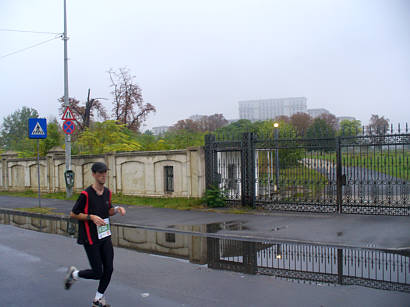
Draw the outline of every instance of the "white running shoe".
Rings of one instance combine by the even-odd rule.
[[[111,305],[106,303],[105,298],[106,297],[102,297],[102,298],[96,301],[95,299],[93,302],[92,307],[111,307]]]

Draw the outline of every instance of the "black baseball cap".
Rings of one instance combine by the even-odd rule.
[[[100,162],[96,162],[92,165],[91,169],[93,173],[100,172],[100,173],[105,172],[108,170],[108,169],[105,163]]]

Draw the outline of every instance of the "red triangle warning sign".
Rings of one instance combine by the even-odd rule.
[[[67,105],[67,108],[66,108],[64,113],[61,119],[64,120],[75,120],[75,118],[70,108]]]

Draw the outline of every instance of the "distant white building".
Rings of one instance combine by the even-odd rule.
[[[317,108],[315,109],[308,109],[307,112],[312,118],[314,118],[318,117],[323,114],[330,114],[330,113],[327,109],[321,108]]]
[[[167,126],[160,126],[156,127],[153,127],[152,130],[153,134],[156,135],[160,135],[166,133],[169,129],[171,127]]]
[[[288,98],[268,99],[256,100],[239,101],[239,115],[240,119],[247,119],[253,121],[274,119],[280,116],[291,116],[296,113],[302,112],[307,113],[307,99],[304,97],[292,97]]]

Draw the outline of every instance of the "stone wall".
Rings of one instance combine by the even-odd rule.
[[[81,191],[92,183],[91,165],[98,161],[106,163],[109,169],[106,185],[115,193],[122,193],[128,195],[152,196],[189,197],[201,197],[205,189],[205,165],[204,152],[201,147],[192,147],[185,150],[156,151],[148,152],[132,152],[112,153],[101,155],[72,156],[72,169],[75,173],[75,180],[74,191]],[[7,152],[1,155],[0,175],[0,190],[19,191],[30,189],[38,190],[37,177],[37,160],[33,158],[17,158],[16,153]],[[40,187],[43,192],[50,192],[65,191],[65,182],[64,178],[65,166],[64,150],[56,150],[50,152],[47,156],[40,159]],[[165,166],[172,167],[173,173],[173,191],[165,191]]]

